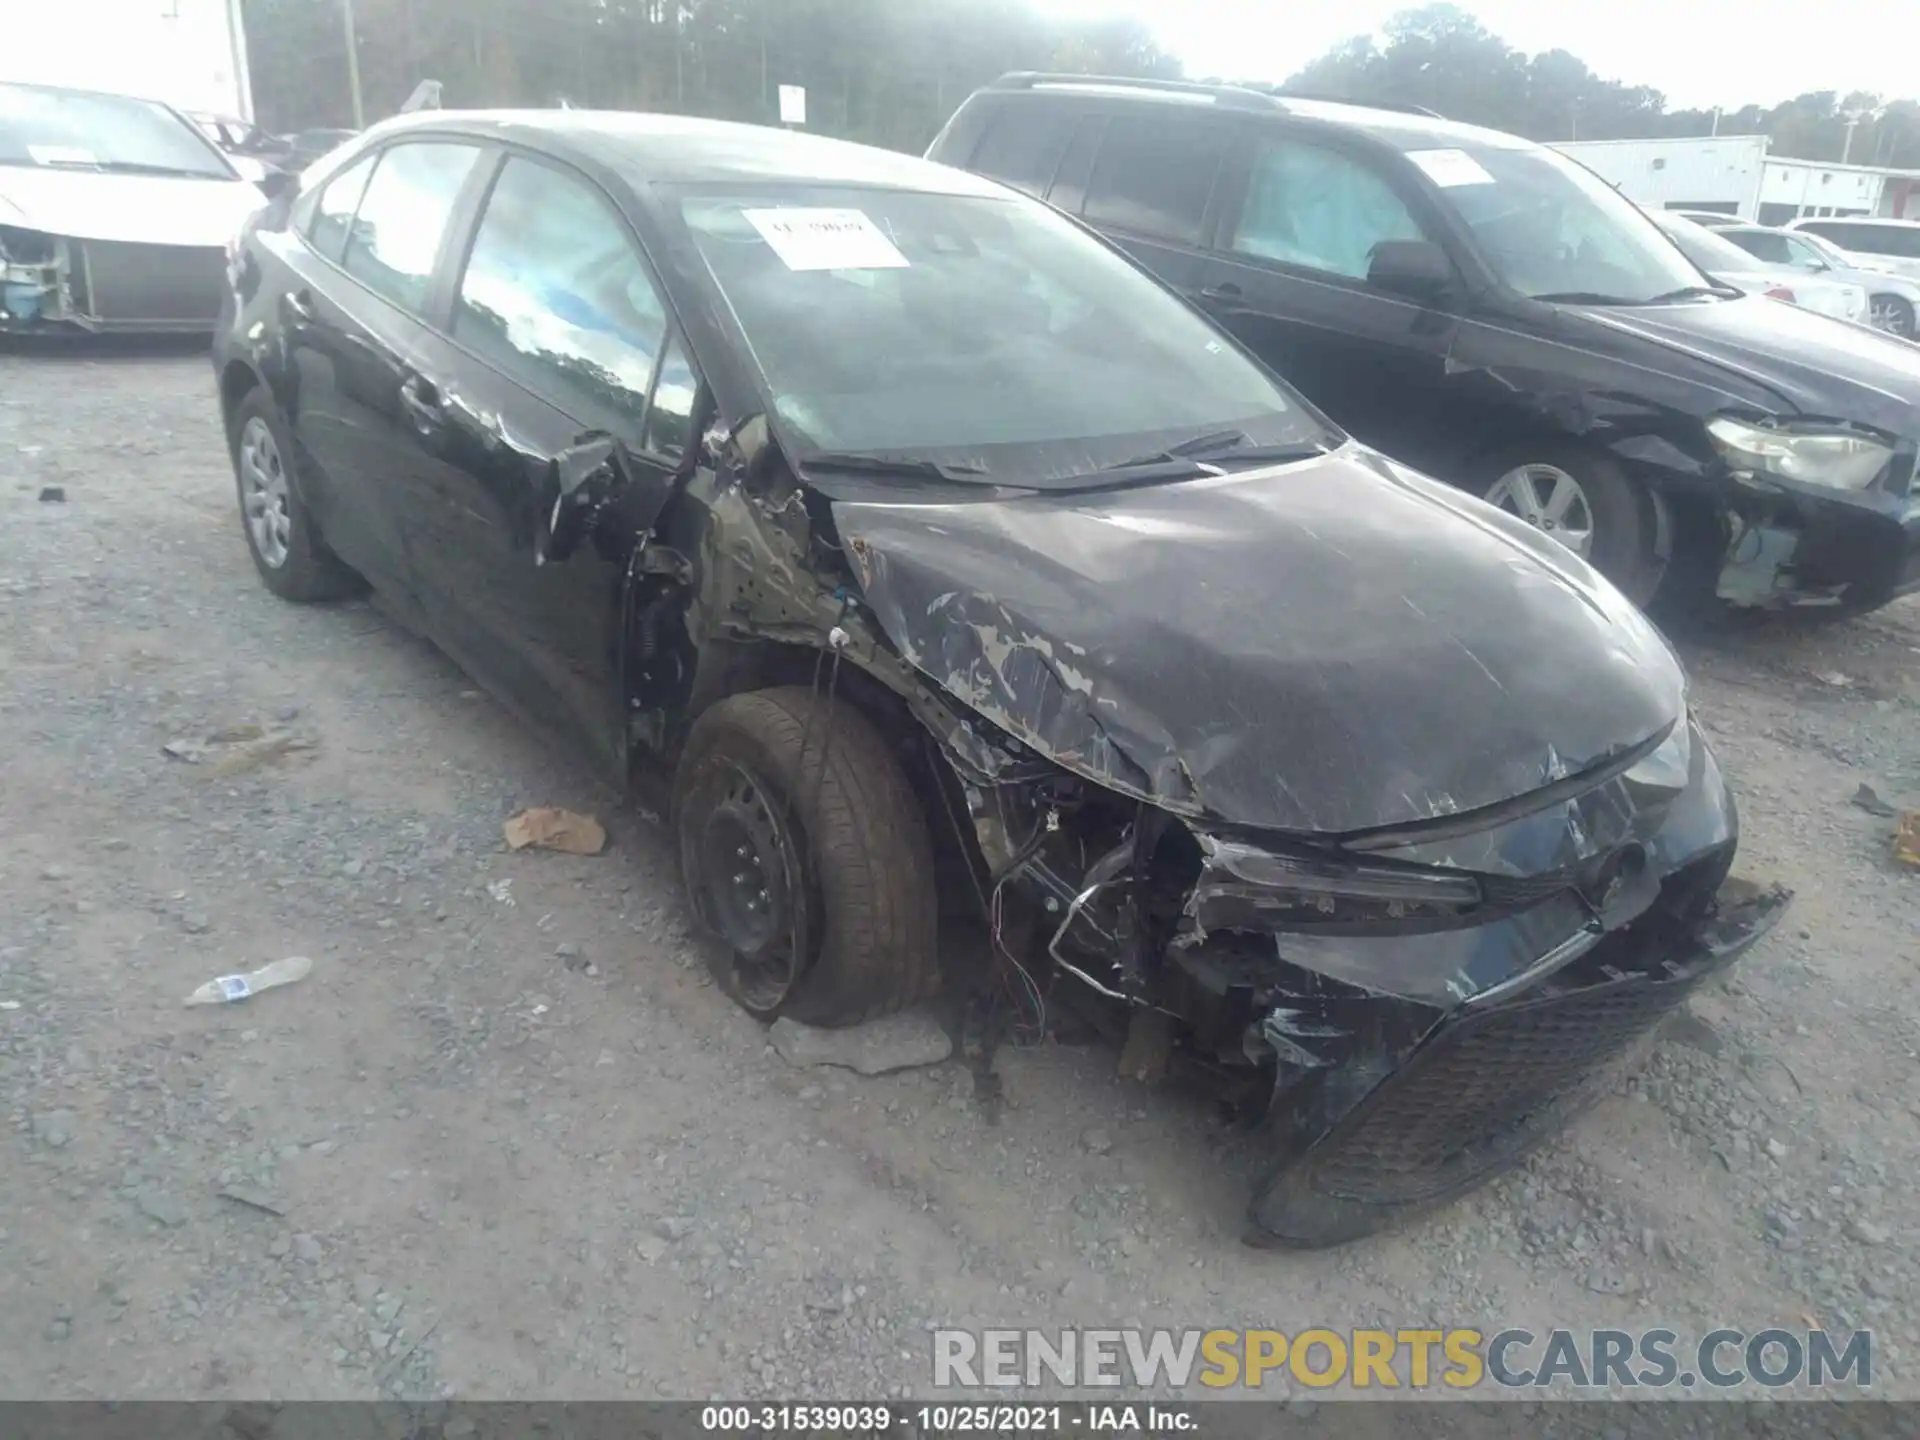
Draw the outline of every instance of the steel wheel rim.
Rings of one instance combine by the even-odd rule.
[[[753,1011],[771,1011],[784,1001],[804,969],[804,908],[796,883],[800,873],[798,852],[774,796],[758,778],[738,766],[730,766],[702,786],[696,832],[686,838],[698,860],[694,900],[704,919],[732,952],[733,980],[739,996]]]
[[[1537,463],[1518,466],[1502,475],[1486,493],[1486,500],[1545,533],[1583,559],[1590,556],[1595,533],[1591,506],[1583,487],[1570,473],[1551,465]]]
[[[259,416],[248,420],[239,439],[239,461],[244,517],[254,547],[264,564],[277,570],[287,562],[290,544],[290,495],[283,461],[270,427]]]
[[[1869,320],[1870,326],[1901,336],[1907,336],[1912,328],[1911,313],[1895,296],[1880,296],[1870,300]]]

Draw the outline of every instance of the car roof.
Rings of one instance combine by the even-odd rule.
[[[1786,227],[1790,229],[1817,224],[1866,224],[1904,228],[1920,229],[1920,220],[1915,220],[1867,215],[1850,215],[1846,216],[1803,216],[1790,221]]]
[[[1242,86],[1202,84],[1110,76],[1012,72],[983,88],[982,94],[1046,93],[1055,96],[1188,108],[1198,105],[1245,114],[1297,118],[1358,131],[1396,150],[1468,145],[1509,149],[1539,149],[1535,143],[1501,131],[1453,121],[1410,107],[1397,107],[1292,95]]]
[[[421,111],[387,120],[367,131],[368,139],[391,139],[415,130],[458,131],[596,163],[635,183],[709,183],[754,182],[834,184],[951,194],[1005,197],[1005,191],[993,182],[913,156],[806,133],[756,125],[658,113],[571,110]]]

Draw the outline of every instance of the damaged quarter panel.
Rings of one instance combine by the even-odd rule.
[[[1315,461],[1178,483],[1063,496],[942,504],[834,503],[835,516],[866,598],[901,654],[976,712],[1074,772],[1177,812],[1257,829],[1334,834],[1420,821],[1498,803],[1585,771],[1666,731],[1682,713],[1682,673],[1671,652],[1639,614],[1583,565],[1500,513],[1352,445]]]

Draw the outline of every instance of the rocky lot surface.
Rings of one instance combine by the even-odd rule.
[[[1000,1053],[996,1105],[959,1063],[872,1078],[791,1067],[709,983],[657,819],[612,797],[478,693],[446,660],[363,604],[297,609],[262,590],[245,555],[204,355],[126,351],[0,355],[0,1287],[0,1392],[7,1397],[882,1397],[929,1390],[929,1324],[1327,1326],[1871,1326],[1879,1392],[1917,1397],[1920,879],[1890,859],[1891,820],[1851,803],[1863,781],[1894,804],[1920,804],[1920,605],[1833,627],[1747,626],[1688,650],[1696,705],[1741,796],[1744,875],[1797,889],[1786,924],[1656,1048],[1648,1069],[1526,1168],[1423,1226],[1326,1255],[1255,1253],[1238,1242],[1245,1181],[1256,1161],[1197,1095],[1119,1081],[1110,1049],[1053,1045]],[[598,858],[505,850],[500,823],[523,806],[552,804],[598,814],[614,838]],[[297,953],[314,961],[308,979],[233,1007],[185,1008],[204,980]]]

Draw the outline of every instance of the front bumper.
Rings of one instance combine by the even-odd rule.
[[[13,231],[14,245],[0,253],[0,334],[57,331],[176,334],[210,333],[215,327],[225,286],[225,254],[219,247],[158,245],[135,242],[85,240]]]
[[[1452,1199],[1516,1163],[1603,1091],[1617,1061],[1707,979],[1745,953],[1777,923],[1791,896],[1778,888],[1719,908],[1684,930],[1635,926],[1605,938],[1582,957],[1530,987],[1480,1003],[1470,999],[1440,1019],[1400,1054],[1374,1061],[1375,1082],[1361,1090],[1332,1069],[1317,1071],[1318,1083],[1300,1084],[1284,1064],[1269,1120],[1291,1157],[1255,1197],[1254,1214],[1271,1239],[1302,1245],[1337,1243]],[[1300,1028],[1297,1012],[1268,1025],[1289,1044]],[[1385,1022],[1404,1037],[1420,1029],[1417,1015]]]
[[[1905,446],[1897,454],[1879,483],[1863,492],[1840,491],[1773,478],[1727,477],[1735,495],[1727,513],[1730,535],[1715,587],[1719,598],[1736,605],[1761,608],[1840,606],[1853,611],[1872,609],[1920,588],[1920,507],[1913,447]]]

